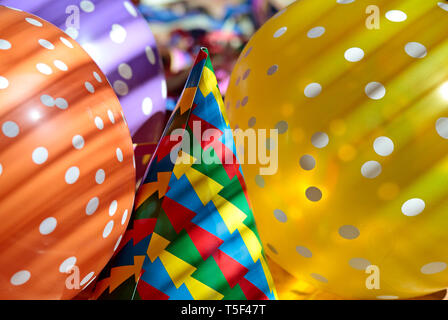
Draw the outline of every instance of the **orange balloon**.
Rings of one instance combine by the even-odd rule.
[[[0,299],[70,299],[90,284],[113,255],[125,230],[133,206],[135,173],[131,138],[119,102],[105,76],[79,44],[53,25],[33,15],[0,6],[0,235]]]

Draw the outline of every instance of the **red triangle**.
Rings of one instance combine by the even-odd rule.
[[[245,296],[248,300],[268,300],[268,297],[259,289],[253,284],[245,278],[243,276],[238,283]]]
[[[201,256],[204,261],[211,255],[215,252],[224,241],[202,228],[192,223],[188,226],[187,232],[195,246],[201,255]]]
[[[232,288],[243,278],[248,271],[248,269],[239,263],[234,259],[220,250],[217,250],[213,255],[214,258],[219,267],[230,286]]]
[[[196,213],[192,211],[175,201],[167,197],[165,197],[162,203],[162,208],[170,221],[176,233],[179,233],[181,230],[186,228],[192,218],[193,219],[196,215]]]
[[[138,219],[134,220],[133,225],[133,232],[134,246],[142,240],[148,236],[153,233],[156,223],[157,219],[155,218],[149,218],[145,219]]]
[[[167,135],[162,138],[156,151],[157,161],[158,162],[159,162],[172,152],[173,148],[177,146],[178,144],[180,147],[182,141],[179,136],[176,140],[169,135]]]
[[[142,300],[168,300],[169,296],[147,283],[141,280],[138,284],[137,286],[137,290]]]

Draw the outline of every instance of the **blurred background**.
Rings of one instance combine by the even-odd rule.
[[[205,46],[209,49],[222,95],[225,95],[231,71],[246,43],[261,25],[277,12],[295,0],[143,0],[139,1],[133,0],[134,4],[138,6],[148,23],[156,39],[159,51],[162,57],[168,88],[168,95],[167,110],[173,110],[180,95],[197,52],[201,46]]]

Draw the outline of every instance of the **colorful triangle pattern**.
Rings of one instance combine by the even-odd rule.
[[[226,118],[222,100],[207,49],[203,48],[199,53],[181,97],[157,147],[136,196],[134,211],[123,239],[113,258],[100,275],[94,293],[96,299],[207,299],[255,300],[266,299],[278,299],[255,224],[247,196],[245,183],[235,150],[233,136],[224,132],[230,128]],[[212,128],[213,138],[201,139]],[[223,156],[231,154],[230,162]],[[210,161],[205,161],[204,153]]]

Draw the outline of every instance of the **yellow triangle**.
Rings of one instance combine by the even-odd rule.
[[[135,200],[135,208],[139,208],[151,195],[155,193],[158,188],[158,183],[156,182],[149,182],[151,183],[142,184],[136,195]]]
[[[221,300],[224,296],[218,292],[197,280],[191,277],[190,277],[184,282],[187,287],[194,300]]]
[[[180,179],[181,175],[182,177],[186,172],[196,160],[195,158],[188,154],[182,151],[181,152],[181,153],[177,159],[176,158],[175,168],[174,166],[173,172],[177,179]]]
[[[196,271],[196,268],[177,257],[165,250],[159,255],[160,259],[171,279],[176,287],[179,288],[185,281],[185,280],[189,278],[194,271]]]
[[[154,232],[151,237],[150,243],[149,243],[147,251],[147,254],[151,262],[154,262],[156,258],[160,255],[170,242],[170,241],[164,238],[158,234]]]
[[[230,233],[232,233],[239,227],[246,218],[246,214],[237,207],[222,197],[217,194],[213,200],[214,204],[227,227]]]
[[[217,196],[217,195],[224,187],[212,179],[206,176],[200,172],[190,167],[185,173],[188,179],[199,198],[204,206]]]
[[[185,88],[178,102],[177,108],[180,108],[180,114],[182,115],[183,113],[191,108],[193,103],[197,88],[195,87],[188,87],[190,88]]]
[[[238,227],[238,229],[243,240],[254,262],[256,262],[262,255],[262,247],[258,239],[253,231],[244,224],[242,222]]]
[[[278,298],[272,275],[267,264],[266,259],[262,256],[260,259],[264,273],[266,277],[270,291],[273,292],[275,299],[279,299]]]
[[[157,175],[158,191],[159,199],[163,197],[165,194],[168,188],[169,183],[172,173],[173,172],[158,172]]]

